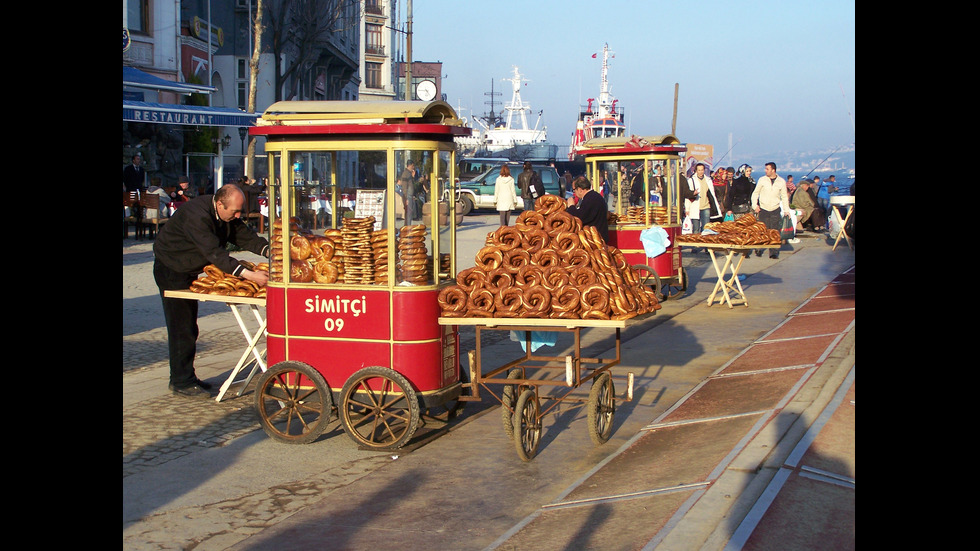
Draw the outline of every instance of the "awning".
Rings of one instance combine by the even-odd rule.
[[[254,125],[259,114],[248,113],[235,108],[197,106],[155,103],[123,100],[123,121],[179,125],[224,126],[246,127]]]
[[[184,94],[199,93],[208,93],[215,92],[216,88],[210,86],[171,81],[150,74],[133,67],[123,66],[123,86],[155,90],[165,90]]]

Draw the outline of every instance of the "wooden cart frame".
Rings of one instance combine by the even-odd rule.
[[[505,433],[513,439],[519,458],[528,462],[536,456],[544,416],[564,401],[587,404],[589,434],[596,446],[606,442],[611,435],[616,399],[632,400],[633,373],[627,373],[625,398],[616,398],[611,368],[621,362],[621,332],[630,320],[643,319],[653,314],[646,314],[629,320],[510,319],[506,318],[439,318],[439,324],[473,326],[476,334],[475,349],[469,353],[470,367],[470,382],[463,385],[471,394],[460,396],[460,401],[481,401],[483,390],[501,403],[501,412]],[[483,374],[482,335],[483,331],[518,331],[524,333],[525,354]],[[615,330],[615,355],[611,358],[583,357],[581,331],[587,328],[606,328]],[[561,356],[536,354],[532,349],[531,333],[535,331],[571,333],[574,339],[572,354]],[[590,380],[593,384],[587,398],[572,393]],[[545,378],[556,371],[565,373],[563,378]],[[503,385],[498,396],[490,384]]]

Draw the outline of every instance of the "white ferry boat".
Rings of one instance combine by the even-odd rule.
[[[521,97],[521,89],[526,81],[519,72],[518,66],[513,66],[513,77],[504,79],[512,83],[512,95],[510,103],[504,106],[504,114],[499,117],[495,116],[492,107],[490,116],[474,116],[474,121],[480,128],[475,128],[472,136],[458,137],[454,139],[460,148],[461,156],[468,157],[506,157],[511,160],[519,161],[530,158],[554,159],[558,148],[548,142],[546,126],[541,126],[542,111],[538,111],[538,117],[533,127],[529,125],[528,116],[531,112],[530,104],[524,102]]]

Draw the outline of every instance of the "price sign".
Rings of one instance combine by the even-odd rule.
[[[385,203],[385,190],[357,190],[355,204],[355,218],[362,218],[370,216],[375,216],[374,230],[380,230],[383,226],[383,221],[386,210]]]

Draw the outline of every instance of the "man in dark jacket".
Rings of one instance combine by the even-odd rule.
[[[578,201],[574,204],[574,198],[568,198],[568,212],[582,220],[583,226],[594,226],[602,237],[604,241],[608,244],[608,222],[606,202],[599,193],[592,189],[591,183],[585,176],[579,176],[573,183],[573,192]]]
[[[146,186],[146,172],[142,165],[142,156],[138,153],[132,156],[132,161],[130,165],[126,165],[123,170],[123,183],[127,191],[142,191]]]
[[[534,210],[534,201],[539,197],[544,194],[544,188],[539,175],[533,169],[530,161],[524,161],[523,170],[518,176],[517,182],[524,204],[524,210]]]
[[[215,195],[202,195],[184,203],[161,229],[153,247],[155,260],[153,270],[155,281],[159,289],[168,332],[170,367],[170,389],[176,394],[188,396],[208,396],[211,385],[196,378],[193,361],[196,352],[198,300],[164,297],[164,292],[170,290],[187,290],[206,265],[213,264],[226,273],[237,276],[264,286],[268,280],[268,272],[248,270],[227,252],[226,243],[232,243],[245,250],[268,257],[270,250],[268,241],[246,225],[241,219],[245,198],[243,192],[235,185],[225,185]]]

